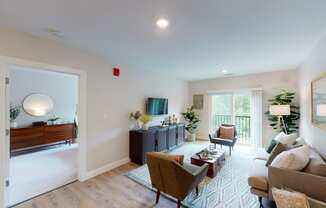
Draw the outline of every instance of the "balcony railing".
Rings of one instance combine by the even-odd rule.
[[[238,139],[237,143],[242,144],[249,145],[250,143],[250,131],[251,133],[250,127],[251,129],[250,122],[250,116],[235,116],[235,122],[232,121],[232,116],[230,115],[214,115],[213,122],[214,126],[218,127],[222,124],[233,124],[235,123],[236,128],[238,137]]]

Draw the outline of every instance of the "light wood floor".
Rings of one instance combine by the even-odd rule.
[[[129,163],[120,167],[91,179],[85,182],[76,182],[43,195],[18,205],[14,208],[153,208],[151,207],[160,208],[165,208],[176,207],[176,204],[162,197],[161,196],[160,203],[155,206],[155,193],[131,180],[125,176],[123,174],[137,167],[134,163]]]

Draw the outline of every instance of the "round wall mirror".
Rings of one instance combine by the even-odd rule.
[[[46,115],[53,110],[53,108],[54,104],[52,99],[50,96],[41,94],[31,94],[24,99],[23,104],[23,108],[25,112],[32,116],[37,116],[37,117]]]

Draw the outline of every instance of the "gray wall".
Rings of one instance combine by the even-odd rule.
[[[300,101],[301,105],[301,118],[300,133],[303,138],[314,147],[326,158],[326,131],[318,128],[312,125],[311,116],[311,81],[323,75],[326,75],[326,35],[317,45],[310,55],[301,66],[299,69],[299,85],[301,97]]]
[[[34,117],[27,114],[22,110],[16,121],[20,127],[28,126],[32,124],[32,122],[39,121],[47,121],[50,117],[57,116],[61,117],[63,122],[73,122],[74,120],[76,109],[76,105],[78,102],[78,78],[77,76],[60,73],[41,71],[33,69],[20,68],[13,65],[10,71],[10,102],[16,105],[21,105],[25,97],[33,93],[39,93],[44,94],[49,96],[53,99],[54,103],[54,107],[53,111],[46,116],[38,117]]]

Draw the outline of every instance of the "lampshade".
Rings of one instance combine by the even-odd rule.
[[[291,111],[290,113],[290,105],[272,105],[269,107],[270,115],[281,116],[290,115]]]
[[[316,115],[319,116],[326,116],[326,104],[317,104]]]

